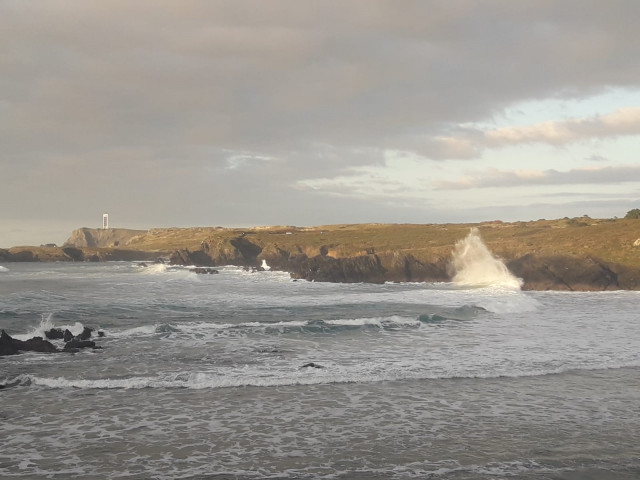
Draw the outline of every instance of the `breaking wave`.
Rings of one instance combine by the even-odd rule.
[[[459,285],[470,286],[497,286],[515,289],[520,289],[523,281],[513,275],[502,261],[494,255],[483,242],[476,228],[472,228],[467,237],[459,241],[455,245],[452,257],[452,265],[455,271],[453,282]]]
[[[81,322],[76,322],[72,325],[55,325],[53,319],[53,313],[46,314],[42,314],[40,323],[29,332],[24,334],[15,334],[11,336],[18,340],[26,341],[34,337],[39,337],[46,338],[45,333],[53,328],[58,328],[64,331],[67,329],[74,335],[82,333],[84,326]]]
[[[627,362],[610,360],[579,365],[550,365],[546,367],[516,367],[496,366],[479,370],[466,367],[436,368],[427,369],[417,367],[413,364],[396,364],[390,367],[383,362],[370,362],[359,365],[339,365],[326,362],[313,368],[307,368],[299,363],[291,362],[287,370],[272,371],[256,366],[247,366],[237,367],[234,371],[214,372],[210,371],[192,372],[164,373],[151,376],[137,376],[114,378],[85,379],[81,378],[47,377],[30,374],[23,374],[11,379],[0,379],[0,383],[8,387],[27,387],[38,386],[50,388],[103,389],[190,389],[197,390],[254,386],[258,387],[379,382],[385,381],[414,380],[517,378],[537,377],[561,374],[574,371],[614,370],[639,366],[638,362]]]

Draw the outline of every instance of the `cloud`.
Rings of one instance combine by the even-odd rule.
[[[521,127],[508,127],[485,132],[484,136],[487,147],[499,147],[509,145],[529,143],[545,143],[555,145],[561,145],[585,139],[613,137],[623,135],[640,135],[640,107],[631,107],[618,110],[610,114],[598,116],[592,118],[573,120],[539,123],[531,126]]]
[[[510,188],[539,185],[584,185],[607,184],[619,184],[640,182],[640,164],[614,167],[590,167],[578,168],[566,171],[560,171],[552,169],[543,171],[535,170],[522,170],[506,171],[493,168],[473,173],[465,177],[452,181],[437,181],[433,183],[433,187],[439,190],[461,190],[485,188]]]
[[[408,192],[419,192],[426,206],[428,193],[413,181],[411,170],[390,179],[383,152],[394,150],[410,152],[429,160],[482,159],[488,149],[535,143],[562,145],[586,139],[638,134],[638,111],[635,107],[585,118],[490,130],[463,126],[489,123],[509,107],[538,99],[587,99],[604,91],[640,89],[640,61],[637,54],[639,1],[553,0],[428,2],[409,0],[400,7],[393,0],[228,2],[216,0],[157,0],[96,2],[57,0],[37,3],[9,0],[0,2],[0,167],[4,186],[0,191],[0,218],[91,218],[107,204],[123,211],[133,224],[141,219],[156,225],[247,223],[261,217],[285,223],[331,218],[324,205],[332,204],[336,222],[356,211],[368,219],[370,205],[353,199],[340,207],[329,193],[349,189],[348,177],[375,170],[377,177],[362,176],[359,189],[371,201],[376,185],[381,193],[375,211],[391,212],[386,203]],[[314,189],[300,187],[311,179],[326,179]],[[421,209],[394,210],[399,217]],[[614,159],[609,150],[596,153]]]

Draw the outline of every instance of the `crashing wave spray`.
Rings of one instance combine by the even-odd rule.
[[[454,247],[451,264],[455,272],[452,282],[462,285],[487,286],[498,286],[519,289],[523,282],[512,274],[501,260],[492,254],[482,240],[477,229],[473,227],[467,237],[457,242]]]

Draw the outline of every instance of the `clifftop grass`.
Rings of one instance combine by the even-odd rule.
[[[528,254],[543,255],[566,255],[584,257],[592,256],[610,262],[631,266],[640,266],[640,246],[634,246],[634,242],[640,238],[640,220],[630,219],[596,219],[580,218],[507,223],[497,221],[472,224],[359,224],[306,227],[281,226],[244,228],[205,227],[154,229],[133,238],[122,248],[157,252],[161,253],[186,248],[193,251],[201,249],[204,242],[226,242],[243,235],[249,241],[263,248],[269,246],[291,252],[296,251],[312,256],[322,252],[337,258],[348,257],[374,252],[397,251],[413,255],[417,260],[432,262],[450,257],[454,244],[466,236],[473,227],[477,228],[488,247],[497,255],[508,261]]]

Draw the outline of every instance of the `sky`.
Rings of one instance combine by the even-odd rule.
[[[108,213],[111,227],[146,229],[156,227],[293,225],[302,226],[351,223],[447,223],[549,219],[587,215],[593,218],[623,217],[628,210],[640,207],[640,3],[636,0],[360,0],[234,0],[170,1],[0,0],[0,247],[62,243],[76,227],[101,227],[103,213]]]

